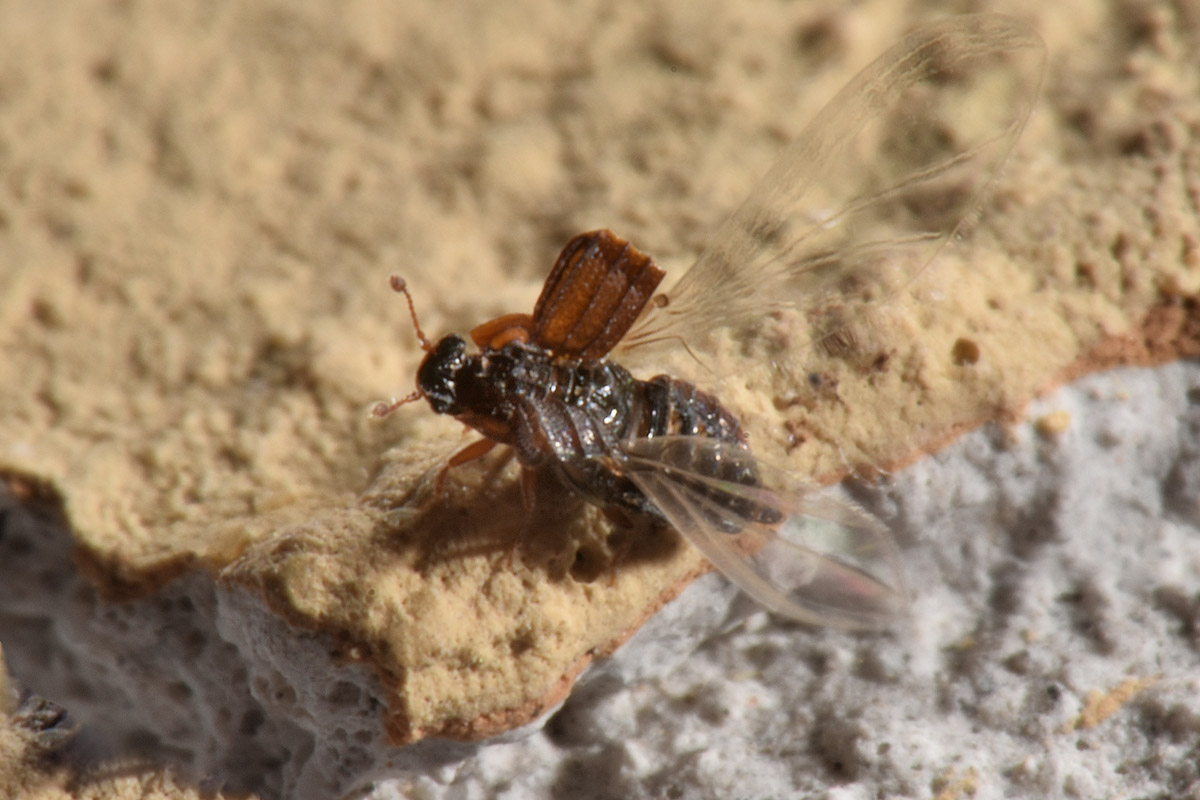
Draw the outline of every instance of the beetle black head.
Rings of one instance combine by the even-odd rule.
[[[451,334],[438,341],[426,355],[418,369],[417,378],[417,385],[422,394],[427,398],[434,411],[441,414],[457,414],[461,409],[457,396],[456,380],[458,373],[466,363],[466,345],[463,339],[456,335]]]

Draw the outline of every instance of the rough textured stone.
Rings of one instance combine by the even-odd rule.
[[[529,722],[561,702],[576,675],[629,637],[705,566],[670,537],[648,537],[613,571],[607,526],[593,513],[565,508],[540,518],[515,571],[502,558],[522,519],[512,475],[496,460],[455,472],[442,502],[420,514],[421,478],[457,446],[453,425],[414,408],[374,425],[365,410],[382,395],[407,391],[419,354],[404,308],[386,289],[386,272],[406,273],[430,334],[463,329],[499,313],[528,309],[556,250],[575,231],[608,225],[679,274],[788,139],[855,70],[942,7],[848,4],[509,5],[488,11],[417,2],[395,9],[257,4],[130,5],[93,1],[62,9],[14,3],[0,8],[0,461],[10,531],[0,541],[0,639],[19,679],[78,714],[113,753],[149,751],[223,783],[320,792],[430,759],[457,764],[460,746],[387,749],[425,736],[480,737]],[[737,381],[715,388],[750,421],[755,447],[768,458],[825,480],[848,471],[890,470],[995,415],[1014,420],[1033,393],[1101,367],[1199,354],[1200,210],[1200,14],[1186,2],[1007,6],[1043,33],[1050,53],[1042,101],[970,239],[956,244],[912,287],[915,303],[898,303],[887,370],[871,375],[813,352],[820,393],[798,392],[761,364],[717,364]],[[787,746],[776,774],[818,752],[855,775],[869,772],[868,728],[852,720]],[[728,590],[709,578],[672,614],[721,614]],[[1092,794],[1082,772],[1069,788],[1037,757],[1009,773],[1042,776],[1028,785]],[[1098,710],[1131,677],[1106,674],[1073,687]],[[1155,602],[1187,621],[1194,591],[1183,581],[1161,586]],[[674,775],[709,776],[706,758],[680,733]],[[1016,488],[998,523],[1055,515],[1057,497],[1026,509]],[[1109,585],[1079,586],[1079,626],[1104,610]],[[663,762],[610,741],[605,750],[637,776]],[[537,760],[543,743],[494,747],[463,775],[509,753]],[[1189,707],[1168,704],[1156,718],[1187,741]],[[957,766],[915,794],[985,780]],[[1195,487],[1184,458],[1162,487]],[[1037,652],[1004,654],[1012,670],[1037,668]],[[1009,533],[1018,562],[1041,547]],[[892,676],[904,661],[884,659],[863,669]],[[1016,601],[1000,589],[984,596],[1002,612]],[[703,620],[668,649],[686,651]],[[616,762],[578,760],[601,776]],[[1040,445],[1063,446],[1071,425]],[[632,713],[640,699],[611,694]]]

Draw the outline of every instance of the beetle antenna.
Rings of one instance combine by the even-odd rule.
[[[392,274],[389,278],[389,283],[393,291],[404,294],[410,311],[410,315],[417,335],[423,350],[429,353],[433,348],[433,346],[422,330],[420,326],[412,297],[403,278],[397,274]]]
[[[433,351],[433,346],[424,333],[420,325],[412,297],[403,278],[395,273],[389,277],[389,285],[396,293],[401,293],[405,296],[414,328],[422,348],[426,352]],[[378,402],[371,408],[371,414],[376,417],[386,417],[398,408],[409,403],[417,401],[424,396],[423,392],[419,389],[400,399],[394,399],[390,402]]]
[[[371,410],[372,416],[379,417],[386,417],[398,408],[409,403],[417,401],[423,397],[423,393],[419,389],[398,400],[394,400],[389,403],[380,401],[374,405]]]

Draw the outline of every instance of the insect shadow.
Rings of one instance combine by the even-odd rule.
[[[439,492],[435,487],[445,459],[432,463],[403,497],[380,493],[363,496],[364,504],[381,512],[373,534],[381,550],[407,557],[415,570],[424,574],[440,565],[468,558],[484,558],[509,568],[517,565],[542,573],[547,579],[589,583],[599,580],[614,582],[621,567],[670,561],[685,544],[679,535],[668,526],[647,518],[613,519],[587,503],[549,473],[536,476],[539,502],[529,511],[522,506],[522,486],[514,479],[511,453],[498,452],[456,469],[445,480]],[[383,480],[375,483],[387,485],[394,482]]]

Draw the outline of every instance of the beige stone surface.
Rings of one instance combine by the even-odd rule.
[[[529,309],[558,247],[576,231],[608,226],[656,257],[673,275],[683,270],[784,144],[853,73],[911,28],[947,9],[901,11],[894,3],[525,3],[482,9],[474,4],[280,3],[0,5],[0,469],[13,486],[43,479],[61,494],[84,569],[110,597],[141,596],[187,569],[252,587],[295,626],[333,634],[344,658],[370,663],[393,693],[384,724],[397,745],[431,734],[476,738],[529,720],[564,694],[578,669],[616,645],[705,564],[669,536],[644,536],[613,569],[608,529],[591,509],[543,511],[511,568],[505,556],[524,519],[512,467],[495,458],[454,472],[440,501],[419,511],[427,476],[461,443],[456,425],[414,405],[376,423],[367,413],[374,400],[408,392],[420,354],[404,305],[386,287],[390,271],[406,275],[430,335],[464,330],[499,313]],[[1005,5],[1043,34],[1050,52],[1041,101],[976,230],[923,275],[896,319],[888,370],[875,375],[813,355],[812,372],[834,379],[832,395],[804,396],[757,364],[727,398],[748,417],[759,452],[820,478],[897,466],[987,418],[1017,414],[1035,392],[1099,366],[1199,353],[1200,229],[1200,10],[1193,4],[1076,2]]]

